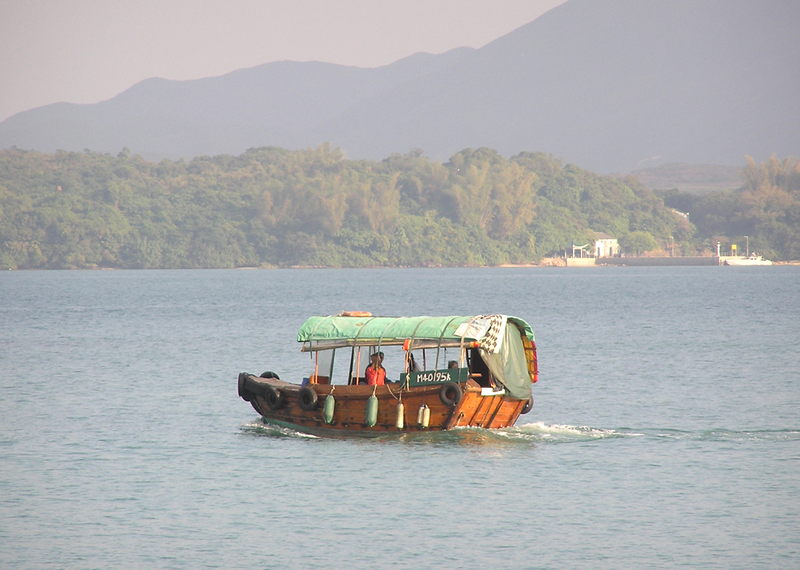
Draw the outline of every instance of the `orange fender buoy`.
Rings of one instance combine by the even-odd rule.
[[[351,317],[370,317],[372,316],[372,312],[360,311],[343,311],[340,316]]]

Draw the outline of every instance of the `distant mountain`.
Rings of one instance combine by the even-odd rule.
[[[380,158],[419,147],[429,156],[444,159],[464,148],[491,147],[508,156],[525,150],[548,152],[586,168],[602,172],[622,172],[672,162],[741,165],[746,154],[762,160],[774,152],[777,156],[800,155],[800,43],[797,39],[800,5],[796,0],[571,0],[479,50],[462,48],[439,55],[417,54],[381,68],[368,69],[313,62],[277,62],[216,77],[191,81],[145,80],[110,100],[91,105],[55,104],[20,113],[0,123],[0,148],[15,146],[51,152],[57,149],[118,153],[124,146],[149,159],[225,153],[238,154],[251,147],[272,145],[293,149],[330,142],[354,158]]]

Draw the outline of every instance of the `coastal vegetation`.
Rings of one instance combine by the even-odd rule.
[[[633,177],[620,178],[598,175],[541,153],[523,153],[507,158],[487,148],[461,150],[444,163],[428,159],[419,151],[392,155],[381,161],[347,159],[339,149],[327,146],[293,151],[274,147],[251,149],[239,156],[202,156],[189,161],[151,163],[125,150],[116,156],[86,151],[82,153],[61,151],[51,154],[15,149],[0,151],[0,268],[193,268],[265,266],[455,266],[535,263],[545,256],[561,254],[574,243],[593,242],[596,232],[608,233],[638,252],[674,245],[676,253],[693,254],[711,247],[711,241],[721,235],[730,240],[748,234],[751,245],[776,258],[797,257],[800,211],[796,160],[747,166],[744,173],[753,179],[739,191],[697,197],[674,191],[655,194]]]
[[[750,157],[746,157],[746,164],[742,171],[743,187],[731,192],[714,192],[702,195],[670,190],[659,193],[666,205],[686,214],[695,229],[694,242],[713,244],[720,242],[722,251],[730,251],[732,245],[736,243],[738,252],[744,252],[747,247],[772,259],[787,260],[800,260],[800,160],[791,156],[781,161],[774,156],[759,165]]]

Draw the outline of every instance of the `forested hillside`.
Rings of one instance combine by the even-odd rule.
[[[717,192],[701,195],[673,190],[659,193],[667,205],[688,214],[690,220],[696,228],[695,242],[713,244],[719,241],[723,251],[729,251],[732,243],[738,244],[738,250],[744,252],[746,246],[772,259],[800,260],[800,160],[793,157],[780,160],[774,156],[759,165],[749,156],[742,172],[744,186],[734,192]]]
[[[152,163],[123,151],[118,157],[91,152],[46,154],[15,149],[0,152],[0,268],[184,268],[262,266],[453,266],[535,262],[548,255],[561,253],[574,242],[587,243],[600,231],[618,237],[629,252],[666,248],[671,236],[677,253],[691,254],[710,249],[714,240],[742,242],[748,234],[751,246],[776,259],[800,258],[800,165],[794,158],[745,167],[747,186],[738,191],[695,196],[674,191],[663,193],[664,201],[632,177],[621,179],[598,175],[540,153],[522,153],[508,159],[487,148],[462,150],[444,164],[430,160],[418,152],[391,156],[383,161],[347,160],[337,148],[322,147],[297,151],[274,148],[252,149],[239,156],[199,157],[191,161]],[[671,208],[689,213],[689,221]]]
[[[390,157],[382,161],[346,160],[338,149],[324,146],[298,151],[270,148],[252,149],[239,156],[199,157],[191,161],[151,163],[125,152],[115,157],[106,154],[61,152],[49,154],[14,149],[0,152],[0,268],[178,268],[259,266],[366,266],[487,265],[534,262],[548,254],[561,252],[575,241],[589,242],[598,230],[623,238],[633,232],[645,232],[662,241],[672,234],[680,243],[691,238],[691,226],[634,178],[622,180],[598,175],[541,154],[523,153],[508,159],[489,149],[463,150],[441,165],[415,152]]]

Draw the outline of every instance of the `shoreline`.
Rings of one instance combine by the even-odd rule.
[[[557,267],[567,268],[567,264],[565,258],[547,258],[539,263],[522,264],[478,265],[455,265],[451,266],[441,265],[419,266],[368,266],[346,267],[324,266],[252,266],[234,267],[156,268],[87,267],[83,268],[9,268],[4,271],[152,271],[175,270],[262,270],[327,269],[488,269],[492,268],[507,269],[539,269]],[[675,267],[698,266],[719,266],[711,261],[712,257],[631,257],[614,259],[631,261],[629,263],[621,262],[580,265],[581,268],[594,267]],[[773,261],[773,266],[800,266],[800,260],[790,260],[788,261]],[[703,260],[702,264],[696,261]]]

